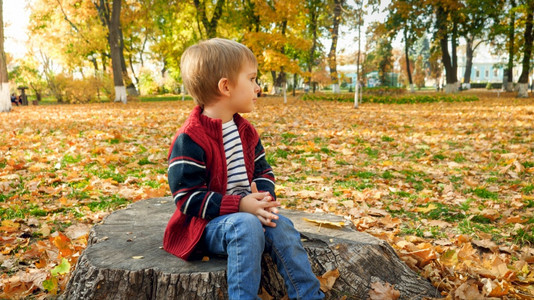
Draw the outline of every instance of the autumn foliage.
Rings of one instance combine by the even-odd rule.
[[[260,98],[256,111],[245,116],[258,128],[267,152],[267,158],[277,173],[277,195],[285,207],[312,212],[328,212],[345,216],[359,230],[386,240],[409,266],[431,281],[446,296],[457,299],[478,299],[484,297],[504,297],[526,299],[534,296],[534,178],[534,130],[534,105],[531,100],[519,100],[505,95],[498,98],[491,94],[473,102],[406,104],[385,104],[365,103],[355,110],[350,103],[293,99],[285,106],[280,98]],[[0,280],[0,298],[43,297],[61,293],[87,240],[90,227],[112,211],[138,200],[169,195],[166,174],[166,155],[172,136],[194,106],[191,101],[149,103],[70,105],[18,107],[12,113],[1,116],[0,147],[0,262],[2,273]],[[399,297],[395,287],[386,283],[372,285],[370,298]],[[324,276],[324,285],[329,286],[334,276]]]

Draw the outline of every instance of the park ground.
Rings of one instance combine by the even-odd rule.
[[[277,97],[265,97],[258,100],[256,111],[245,115],[258,129],[277,178],[277,195],[284,207],[311,212],[328,212],[344,216],[357,229],[388,241],[407,265],[432,282],[445,296],[467,299],[486,297],[517,299],[532,299],[534,290],[534,99],[516,99],[511,93],[478,92],[479,101],[470,102],[409,104],[363,104],[355,110],[350,102],[308,101],[290,97],[287,104]],[[86,246],[88,229],[112,211],[142,199],[169,195],[166,174],[166,156],[174,133],[195,105],[190,100],[72,105],[44,105],[14,108],[11,113],[0,115],[0,262],[2,273],[0,280],[0,298],[25,297],[45,298],[61,292],[81,252]]]

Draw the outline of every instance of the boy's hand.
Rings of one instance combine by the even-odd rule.
[[[253,193],[259,193],[257,186],[255,182],[252,182],[251,187],[252,194]],[[268,211],[275,214],[278,214],[279,211],[278,210],[276,207],[270,207]],[[263,201],[271,201],[272,199],[273,198],[269,195],[268,199],[267,199]]]
[[[272,209],[281,204],[273,200],[268,192],[264,193],[258,193],[254,182],[251,188],[254,192],[242,198],[239,204],[239,211],[246,212],[253,214],[258,217],[258,218],[263,225],[272,227],[276,227],[276,223],[271,221],[278,219],[278,216],[271,212],[271,208]]]

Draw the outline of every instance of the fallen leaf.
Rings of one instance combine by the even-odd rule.
[[[340,275],[338,269],[334,269],[326,272],[321,276],[316,277],[319,279],[320,283],[320,288],[323,292],[327,292],[331,290],[337,279]]]
[[[342,228],[345,226],[345,222],[343,221],[335,222],[323,220],[318,220],[306,218],[303,218],[303,220],[319,225],[321,227],[335,228],[337,229]]]
[[[372,300],[381,300],[388,299],[395,300],[399,298],[400,297],[400,293],[399,291],[394,289],[394,285],[390,285],[387,281],[384,285],[383,283],[378,281],[371,284],[371,288],[369,292],[369,299]]]

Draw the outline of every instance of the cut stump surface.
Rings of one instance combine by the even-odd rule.
[[[186,262],[162,250],[163,233],[167,223],[175,209],[175,205],[170,197],[149,199],[137,202],[124,209],[112,213],[100,224],[94,226],[89,237],[88,246],[80,257],[62,298],[71,299],[227,299],[226,268],[226,258],[212,257],[207,261],[198,261]],[[439,293],[428,281],[421,278],[405,265],[390,246],[386,242],[364,233],[358,232],[347,225],[340,228],[331,228],[304,220],[308,219],[342,223],[343,218],[332,215],[307,213],[299,211],[281,210],[281,213],[292,220],[302,236],[304,247],[308,253],[314,273],[319,276],[328,271],[337,269],[340,275],[330,291],[326,293],[328,299],[338,299],[346,295],[348,299],[367,299],[373,282],[391,283],[400,293],[400,299],[420,299],[424,297],[439,297]],[[263,259],[262,286],[275,299],[280,299],[286,294],[283,281],[270,257],[266,254]]]

